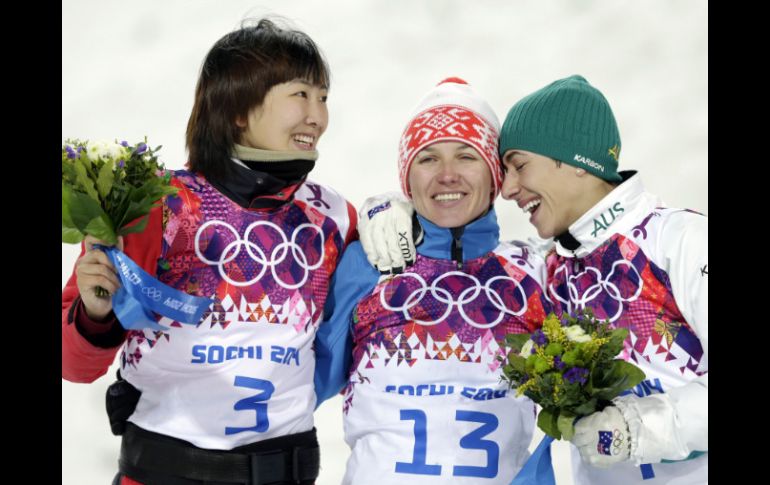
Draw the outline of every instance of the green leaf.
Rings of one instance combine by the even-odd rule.
[[[96,183],[97,191],[103,201],[107,196],[112,188],[114,180],[113,161],[106,161],[101,168]]]
[[[526,358],[525,363],[525,369],[527,373],[534,374],[535,366],[537,361],[539,357],[537,354],[531,354]]]
[[[629,331],[627,328],[619,328],[612,330],[609,336],[610,340],[608,343],[604,344],[602,348],[605,352],[614,357],[618,355],[623,348],[623,344],[628,335]]]
[[[70,183],[75,183],[76,179],[76,174],[74,166],[71,160],[67,159],[62,161],[62,179]]]
[[[130,224],[140,217],[149,213],[154,205],[166,195],[174,195],[179,188],[163,185],[162,180],[156,177],[150,180],[139,188],[131,189],[128,196],[130,202],[128,206],[117,221],[116,227],[121,228]]]
[[[578,361],[579,351],[578,349],[573,349],[564,353],[561,357],[562,362],[567,365],[572,366],[578,365]]]
[[[64,183],[62,183],[62,243],[79,243],[85,237],[82,233],[75,225],[70,214],[70,209],[71,189]]]
[[[75,160],[74,167],[78,186],[90,197],[97,202],[99,201],[98,194],[94,188],[93,182],[89,176],[83,159],[82,157]]]
[[[526,365],[526,359],[516,353],[512,352],[508,356],[508,361],[511,367],[516,371],[520,373],[524,373]]]
[[[575,415],[584,416],[590,415],[597,411],[598,408],[597,405],[598,402],[596,398],[591,398],[591,399],[573,408]]]
[[[70,213],[70,203],[72,192],[71,188],[66,184],[62,182],[61,192],[62,200],[62,226],[65,227],[78,229],[73,222]]]
[[[557,419],[557,427],[561,434],[564,440],[571,440],[575,432],[573,423],[576,417],[576,416],[562,411],[559,415]]]
[[[69,208],[69,217],[68,222],[72,222],[72,227],[76,228],[82,232],[91,220],[103,214],[103,211],[99,204],[87,195],[77,191],[69,190],[69,199],[67,207]]]
[[[66,222],[63,217],[63,225],[71,223],[73,227],[83,234],[89,234],[112,244],[117,244],[114,230],[108,216],[94,199],[82,193],[69,190],[67,206],[69,209],[69,218]]]
[[[101,215],[91,220],[83,232],[103,241],[108,245],[113,246],[117,244],[117,237],[111,223],[106,214],[102,213]]]
[[[534,354],[535,359],[534,360],[534,369],[536,374],[542,374],[548,371],[552,367],[546,359],[538,355]]]
[[[137,219],[149,213],[152,207],[152,203],[146,202],[137,202],[131,201],[121,218],[116,224],[119,230],[129,225]]]
[[[110,206],[108,214],[115,225],[116,229],[118,229],[123,225],[122,222],[125,218],[126,213],[131,203],[127,195],[131,189],[123,184],[116,184],[116,185],[110,194],[110,198],[113,202]]]
[[[149,220],[149,215],[144,215],[141,219],[137,219],[138,222],[133,223],[129,225],[121,227],[119,230],[119,235],[123,236],[132,233],[142,232],[146,227]]]
[[[545,355],[552,356],[561,356],[564,350],[562,345],[557,342],[552,342],[547,345],[544,351]]]
[[[619,395],[623,391],[636,385],[644,379],[645,375],[643,371],[634,365],[622,360],[616,359],[611,362],[607,372],[604,375],[602,381],[593,383],[594,391],[592,395],[599,399],[610,400]]]
[[[556,439],[561,439],[561,432],[558,427],[557,421],[558,411],[556,416],[549,411],[550,410],[542,409],[538,415],[537,424],[538,426],[543,432]]]
[[[530,334],[508,334],[505,338],[507,344],[514,350],[518,353],[520,352],[526,342],[526,341],[530,339]]]
[[[84,239],[84,235],[76,229],[62,225],[62,242],[65,243],[75,244],[80,243]]]

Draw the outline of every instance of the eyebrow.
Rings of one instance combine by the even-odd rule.
[[[527,159],[526,155],[522,153],[518,152],[514,152],[508,156],[504,156],[503,158],[503,162],[514,163],[512,162],[518,161],[522,161]]]

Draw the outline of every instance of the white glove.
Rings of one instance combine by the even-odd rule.
[[[358,229],[360,240],[369,262],[382,273],[394,272],[399,273],[408,265],[413,263],[416,255],[415,243],[413,239],[412,223],[413,205],[400,192],[390,192],[367,198],[359,210]]]
[[[609,406],[602,411],[594,413],[578,421],[575,425],[575,433],[571,441],[578,449],[584,462],[596,467],[605,468],[629,459],[631,444],[630,434],[627,423],[619,409],[614,406]]]

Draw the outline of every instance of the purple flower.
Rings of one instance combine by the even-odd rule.
[[[144,153],[147,149],[147,145],[144,143],[140,143],[137,147],[135,151],[136,154],[140,154]]]
[[[562,361],[560,356],[556,355],[555,357],[554,355],[554,364],[555,368],[560,370],[564,368],[566,366],[565,365]]]
[[[577,367],[573,367],[564,374],[564,378],[567,382],[572,383],[579,382],[581,385],[586,383],[588,375],[588,370],[584,368]]]
[[[536,345],[541,346],[545,346],[547,342],[547,338],[544,334],[541,329],[539,329],[532,333],[531,339]]]
[[[124,160],[121,159],[120,161],[119,159],[118,166],[121,168],[123,168],[125,164]]]
[[[121,143],[119,144],[124,147],[128,147],[129,146],[128,142],[124,140],[124,141],[119,142]]]
[[[82,146],[78,146],[77,148],[77,152],[80,153],[84,151],[86,149]]]
[[[576,311],[574,316],[573,314],[572,317],[576,320],[576,324],[580,325],[583,322],[587,319],[586,315],[584,313],[585,310],[581,311]]]
[[[77,153],[71,146],[67,145],[65,148],[67,153],[67,158],[72,159],[77,158],[78,154]]]
[[[560,319],[561,325],[564,326],[569,326],[569,320],[567,315],[563,315]]]

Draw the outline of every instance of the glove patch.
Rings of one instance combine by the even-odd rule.
[[[616,456],[621,454],[621,448],[626,441],[623,433],[620,430],[616,429],[613,431],[598,431],[599,439],[597,445],[597,450],[599,454],[610,456]]]
[[[390,208],[391,206],[390,201],[387,201],[383,203],[374,207],[367,212],[367,215],[370,220],[377,213]]]

